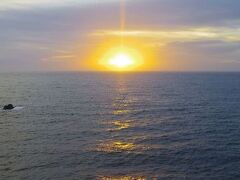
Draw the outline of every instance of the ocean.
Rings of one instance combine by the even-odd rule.
[[[168,179],[238,179],[240,175],[240,73],[113,73],[0,73],[0,106],[11,103],[18,107],[14,110],[8,111],[0,110],[0,179],[28,179],[32,180],[53,179],[97,179],[101,180]]]

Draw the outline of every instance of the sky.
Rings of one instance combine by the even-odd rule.
[[[125,19],[124,32],[121,32],[121,0],[116,0],[16,0],[0,0],[0,72],[21,71],[82,71],[95,70],[90,66],[87,63],[94,52],[105,43],[115,38],[122,36],[127,39],[137,39],[145,46],[152,49],[154,55],[154,59],[145,59],[145,61],[155,61],[154,67],[148,70],[171,71],[240,71],[240,1],[234,0],[125,0]]]

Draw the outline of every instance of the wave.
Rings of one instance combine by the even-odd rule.
[[[17,111],[20,110],[21,110],[25,107],[20,106],[16,106],[13,110]]]

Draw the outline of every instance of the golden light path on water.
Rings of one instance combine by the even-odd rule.
[[[117,176],[119,177],[113,176],[100,176],[99,175],[98,180],[147,180],[147,178],[139,176]]]
[[[134,107],[134,103],[138,103],[138,99],[129,94],[129,89],[127,85],[125,77],[120,77],[116,79],[115,91],[116,95],[113,99],[112,106],[112,114],[114,118],[110,120],[103,121],[102,123],[105,127],[104,129],[106,133],[110,133],[109,139],[98,142],[96,149],[98,152],[107,153],[105,154],[112,153],[121,153],[125,154],[132,153],[137,154],[142,153],[150,147],[134,143],[135,138],[139,138],[132,134],[130,136],[125,135],[124,131],[128,130],[129,128],[133,128],[137,125],[137,126],[141,126],[141,124],[138,124],[133,120],[128,120],[123,117],[128,117],[135,111]],[[98,176],[98,180],[133,180],[131,179],[139,180],[143,180],[148,179],[143,176],[136,174],[133,175],[117,176],[112,175],[110,171],[110,174],[102,174]],[[117,135],[122,134],[119,136]]]
[[[117,95],[114,100],[112,104],[113,112],[111,113],[115,116],[121,115],[122,116],[130,114],[132,111],[132,109],[128,107],[137,100],[133,97],[129,96],[124,96],[124,94],[127,94],[128,88],[126,84],[125,79],[120,78],[119,80],[118,78],[117,84],[115,90]],[[133,152],[139,147],[131,141],[126,140],[120,139],[111,139],[101,142],[100,141],[95,150],[108,153],[116,152],[123,153],[129,152]],[[132,120],[121,120],[117,119],[115,120],[111,120],[104,124],[108,126],[114,126],[111,128],[107,128],[107,131],[109,131],[112,133],[118,132],[132,127],[134,124]],[[140,176],[133,176],[128,175],[124,176],[98,176],[98,180],[130,180],[134,179],[139,180],[144,180],[147,178]],[[125,0],[121,0],[121,31],[124,32],[125,24]],[[121,45],[124,46],[124,39],[122,35],[121,40]],[[114,61],[115,65],[116,63],[120,63]]]
[[[116,128],[113,130],[119,130],[128,129],[130,126],[131,121],[124,121],[126,122],[118,121],[114,121],[113,124]]]
[[[117,95],[114,99],[112,106],[113,110],[112,113],[115,117],[127,115],[133,111],[129,107],[133,101],[131,97],[125,97],[125,93],[126,94],[128,90],[126,86],[124,78],[121,78],[117,81],[115,90]],[[101,141],[99,145],[98,143],[97,149],[98,151],[107,152],[128,152],[133,151],[136,149],[136,145],[132,142],[125,141],[121,139],[110,139],[110,140],[102,142]],[[117,131],[119,131],[127,129],[133,126],[134,126],[133,121],[129,120],[123,120],[116,119],[112,120],[109,120],[105,123],[103,123],[107,126],[106,130],[111,132],[114,133]],[[107,128],[110,126],[111,126],[111,128]]]

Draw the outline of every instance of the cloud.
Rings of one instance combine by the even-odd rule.
[[[54,0],[48,1],[50,0],[43,0],[39,1],[35,0],[10,0],[12,1],[6,0],[1,0],[0,5],[0,10],[5,11],[3,10],[20,9],[26,9],[40,7],[55,7],[74,6],[85,6],[95,4],[99,4],[116,2],[118,0],[100,0],[102,1],[90,0]]]
[[[129,27],[133,27],[137,28],[142,27],[147,27],[153,29],[157,27],[170,27],[203,26],[221,26],[225,25],[230,26],[234,26],[235,21],[239,22],[240,12],[240,1],[232,0],[170,0],[139,0],[138,2],[134,3],[128,5],[127,16],[127,22]]]
[[[180,42],[173,42],[168,44],[164,46],[159,49],[159,59],[161,59],[162,63],[167,64],[166,68],[164,65],[163,69],[173,70],[178,71],[178,70],[185,71],[227,71],[239,71],[240,65],[238,62],[240,61],[240,42],[231,42],[206,40],[204,41]]]
[[[0,3],[0,39],[1,43],[0,52],[0,71],[13,69],[30,70],[47,70],[60,61],[63,63],[62,68],[64,68],[64,64],[70,56],[77,56],[80,61],[84,61],[87,53],[91,53],[96,45],[97,40],[110,36],[118,36],[122,35],[128,37],[142,38],[146,44],[150,45],[157,49],[159,55],[164,54],[165,61],[172,61],[172,67],[178,66],[198,69],[211,68],[215,69],[214,64],[220,64],[219,69],[240,69],[239,65],[235,63],[235,67],[226,63],[219,63],[225,61],[234,62],[238,61],[240,55],[238,50],[240,38],[240,1],[232,0],[126,0],[126,28],[124,33],[120,32],[120,13],[119,0],[104,0],[99,1],[93,0],[55,0],[51,1],[47,0],[38,1],[28,0],[2,0]],[[43,59],[51,61],[51,65],[45,66]],[[69,54],[61,54],[62,50]],[[85,67],[79,66],[80,71]]]
[[[93,36],[99,37],[104,36],[102,37],[112,36],[119,36],[128,37],[143,38],[147,40],[150,42],[154,41],[156,43],[161,42],[161,47],[165,42],[165,44],[173,42],[178,42],[197,41],[212,40],[216,40],[229,42],[240,42],[240,27],[238,28],[229,28],[221,27],[223,28],[209,27],[203,27],[199,28],[195,28],[177,29],[178,28],[166,30],[165,29],[155,30],[139,30],[123,31],[115,30],[117,31],[111,30],[100,30],[90,34]]]
[[[63,55],[55,55],[48,58],[45,58],[41,60],[45,62],[55,61],[56,62],[61,61],[72,60],[76,58],[76,55],[72,54],[67,54]]]

